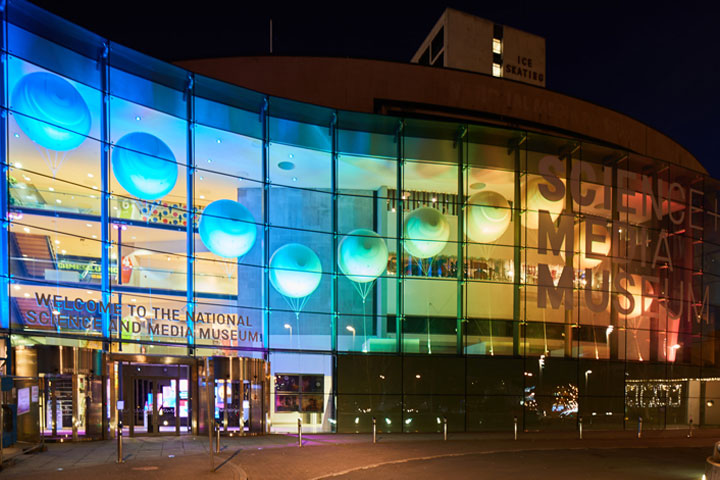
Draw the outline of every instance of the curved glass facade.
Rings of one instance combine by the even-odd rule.
[[[312,431],[367,432],[374,416],[384,432],[439,431],[446,416],[451,431],[510,430],[515,415],[528,430],[574,429],[580,415],[586,428],[631,429],[641,415],[647,428],[720,424],[717,323],[718,181],[679,166],[585,140],[485,125],[382,116],[334,110],[272,97],[187,72],[97,37],[25,3],[10,1],[3,22],[2,212],[4,221],[0,329],[6,351],[49,345],[146,356],[251,357],[270,361],[270,431],[294,429],[299,414]]]

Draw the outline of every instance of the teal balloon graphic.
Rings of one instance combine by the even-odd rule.
[[[20,129],[32,140],[46,149],[58,151],[67,151],[78,147],[85,139],[91,128],[91,115],[85,100],[71,83],[57,75],[44,72],[34,72],[26,75],[19,80],[12,92],[12,108],[20,114],[14,116]]]
[[[468,237],[473,241],[479,243],[492,243],[501,237],[507,229],[510,223],[511,217],[510,206],[507,200],[499,193],[492,191],[482,191],[470,196],[468,209],[466,227]]]
[[[319,258],[315,252],[306,246],[296,243],[290,243],[279,248],[272,256],[269,263],[270,270],[269,274],[271,283],[280,294],[290,298],[300,298],[308,296],[315,291],[321,280],[322,267]]]
[[[256,240],[257,230],[253,217],[246,207],[235,201],[225,199],[212,202],[203,211],[199,224],[199,234],[203,243],[210,251],[219,256],[229,258],[240,257],[246,254],[253,246]]]
[[[434,208],[430,207],[421,207],[412,211],[406,218],[404,224],[404,248],[411,255],[417,258],[423,259],[435,256],[443,250],[450,236],[450,227],[448,221],[441,212]]]
[[[178,167],[174,155],[170,149],[161,139],[148,133],[134,132],[121,137],[113,150],[111,161],[114,175],[122,187],[132,195],[144,200],[157,200],[168,194],[175,186],[178,175]]]
[[[358,283],[365,283],[372,282],[386,270],[388,258],[388,249],[384,240],[373,230],[365,229],[355,229],[342,239],[338,247],[338,265],[341,271],[352,281]]]

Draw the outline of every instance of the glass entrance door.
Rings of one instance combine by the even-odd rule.
[[[177,435],[190,431],[191,423],[190,418],[189,369],[187,365],[127,363],[123,367],[123,390],[122,397],[125,403],[124,428],[130,436],[141,435]]]
[[[131,434],[179,434],[181,425],[180,418],[180,391],[178,387],[178,379],[160,378],[134,377],[134,403],[133,407],[134,415]]]

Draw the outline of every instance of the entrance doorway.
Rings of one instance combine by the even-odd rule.
[[[191,406],[189,388],[190,366],[180,364],[142,364],[130,363],[123,365],[123,379],[125,410],[124,430],[129,436],[142,435],[178,435],[191,432]]]

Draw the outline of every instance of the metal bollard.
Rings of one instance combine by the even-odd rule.
[[[298,418],[298,447],[302,447],[302,422],[301,418]]]
[[[643,422],[642,417],[638,417],[637,437],[639,439],[643,438],[642,437],[642,424]]]
[[[220,453],[220,424],[218,423],[216,423],[216,444],[215,453]]]
[[[123,430],[122,421],[120,416],[122,411],[118,411],[118,417],[117,430],[116,428],[117,433],[116,438],[117,436],[117,458],[116,463],[123,463],[123,453],[122,432]]]
[[[583,438],[583,419],[581,415],[578,420],[579,422],[579,439],[582,440]]]
[[[517,440],[518,436],[518,417],[516,416],[514,416],[514,440]]]
[[[372,418],[373,432],[373,444],[375,444],[377,439],[376,437],[377,435],[377,427],[376,418],[374,417]]]
[[[687,438],[692,438],[693,434],[693,421],[691,418],[689,421],[689,428],[687,436]]]
[[[444,441],[447,441],[447,418],[445,417],[443,417],[443,425]]]

